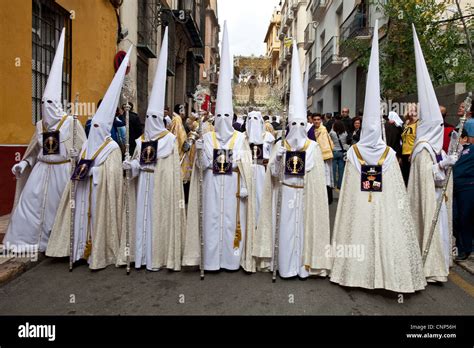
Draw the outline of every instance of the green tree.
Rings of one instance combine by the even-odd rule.
[[[474,88],[474,72],[471,54],[466,44],[466,37],[459,21],[441,21],[442,14],[446,12],[447,4],[433,0],[411,0],[397,1],[393,0],[383,1],[378,0],[370,2],[374,5],[388,17],[388,24],[382,28],[386,35],[380,42],[380,64],[381,82],[384,98],[392,99],[416,92],[416,73],[412,30],[411,25],[415,24],[419,39],[432,80],[435,87],[456,82],[466,82],[470,89]],[[370,52],[370,42],[354,39],[345,40],[343,47],[359,55],[359,65],[367,69]],[[469,19],[468,24],[471,34],[473,30],[473,21]],[[459,18],[459,13],[453,15]],[[463,12],[464,17],[469,14]]]

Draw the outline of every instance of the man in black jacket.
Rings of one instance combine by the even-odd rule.
[[[341,109],[341,119],[344,125],[345,129],[348,134],[352,134],[354,130],[351,117],[349,116],[350,112],[349,108],[345,107]]]
[[[277,122],[278,117],[277,116],[273,116],[273,122],[271,124],[276,132],[276,130],[281,130],[281,123],[279,122]]]
[[[133,111],[134,105],[129,101],[130,108],[129,115],[129,131],[130,151],[130,155],[133,156],[135,149],[136,145],[135,140],[140,137],[143,133],[143,127],[137,114]],[[123,104],[120,109],[120,113],[119,118],[125,124],[125,104]]]

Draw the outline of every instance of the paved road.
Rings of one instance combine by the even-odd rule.
[[[344,288],[332,283],[327,279],[310,279],[303,281],[298,279],[280,280],[273,284],[269,273],[247,274],[243,271],[207,273],[205,281],[200,281],[198,273],[193,271],[173,272],[167,271],[153,272],[132,270],[129,276],[125,276],[125,270],[112,267],[92,273],[85,265],[77,266],[72,273],[68,272],[67,260],[46,259],[37,266],[0,288],[0,314],[94,314],[117,315],[199,314],[232,315],[242,314],[339,315],[382,314],[405,315],[441,315],[474,314],[474,277],[457,266],[453,268],[449,283],[441,285],[430,285],[424,291],[401,298],[397,294],[381,290],[371,291],[352,288]],[[335,215],[335,203],[331,209],[331,216]]]

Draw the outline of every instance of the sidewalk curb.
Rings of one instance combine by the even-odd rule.
[[[472,275],[474,275],[474,257],[471,256],[468,260],[462,261],[455,261],[455,262],[458,266],[462,268],[468,272]]]
[[[14,258],[0,265],[0,287],[15,279],[25,272],[33,268],[39,264],[46,259],[45,255],[39,252],[37,261],[33,261],[30,259],[24,259],[20,258],[18,259]]]

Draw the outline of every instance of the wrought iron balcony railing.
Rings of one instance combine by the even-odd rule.
[[[323,49],[321,53],[321,70],[324,71],[331,63],[335,62],[339,62],[341,59],[339,56],[339,37],[337,36],[333,36],[328,42]]]
[[[363,12],[362,8],[358,6],[354,10],[341,26],[341,37],[342,41],[354,38],[370,38],[372,34],[373,28],[368,26],[369,20],[368,15]]]

